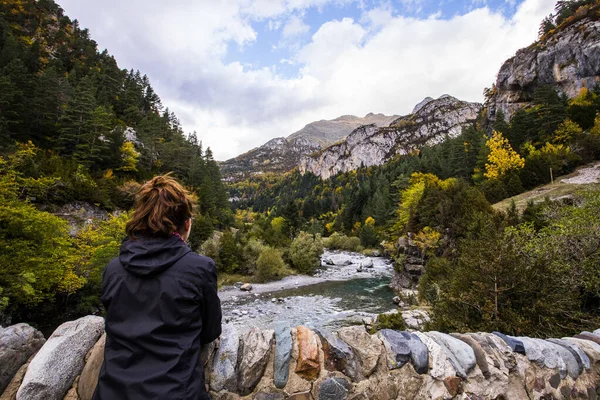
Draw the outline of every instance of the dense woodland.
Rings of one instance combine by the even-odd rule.
[[[600,192],[588,191],[565,201],[531,204],[522,212],[513,207],[506,212],[495,211],[490,204],[550,182],[551,177],[570,173],[578,166],[600,159],[600,88],[583,89],[574,99],[566,98],[549,86],[538,86],[530,106],[517,112],[508,122],[499,114],[493,124],[482,117],[457,138],[399,157],[384,165],[340,174],[325,181],[313,175],[293,171],[283,176],[263,176],[223,186],[217,162],[192,133],[186,136],[175,115],[162,105],[148,78],[138,71],[121,70],[112,56],[98,50],[95,42],[51,0],[0,0],[0,324],[25,321],[44,327],[49,321],[102,312],[99,301],[102,269],[117,254],[136,191],[146,178],[170,171],[195,193],[198,205],[189,245],[214,259],[222,280],[267,281],[293,273],[314,273],[324,247],[389,255],[400,269],[404,258],[395,245],[399,238],[411,234],[428,264],[420,285],[420,301],[433,309],[432,328],[444,330],[501,330],[508,333],[538,335],[565,334],[599,325],[600,291]],[[70,236],[68,222],[52,214],[59,206],[77,201],[90,203],[114,214],[108,220],[94,221]],[[597,9],[598,1],[558,1],[556,13],[541,22],[540,41],[545,39],[582,16],[581,10]],[[484,91],[489,101],[496,88]]]

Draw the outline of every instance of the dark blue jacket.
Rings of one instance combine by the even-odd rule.
[[[211,259],[193,252],[181,239],[174,235],[167,239],[140,238],[136,240],[126,239],[122,244],[119,257],[111,261],[104,271],[102,289],[102,301],[106,309],[106,334],[105,356],[94,398],[98,400],[209,399],[204,387],[204,374],[200,359],[201,345],[215,340],[221,333],[221,309],[217,291],[215,263]]]

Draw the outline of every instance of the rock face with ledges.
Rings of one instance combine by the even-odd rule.
[[[580,21],[550,36],[542,42],[538,42],[526,48],[519,50],[514,57],[506,61],[502,66],[498,74],[495,86],[495,92],[486,104],[488,119],[494,121],[498,112],[503,111],[505,118],[509,118],[519,109],[531,104],[535,89],[542,85],[550,85],[571,98],[576,96],[583,86],[592,90],[600,80],[600,21],[589,18],[585,18]]]
[[[324,120],[312,122],[300,130],[290,135],[286,138],[282,137],[272,139],[263,145],[253,149],[232,159],[220,163],[221,174],[227,179],[235,180],[265,173],[282,173],[290,171],[298,166],[301,157],[311,154],[344,139],[355,129],[363,125],[374,124],[378,126],[386,126],[399,117],[370,113],[363,117],[348,115],[342,116],[333,120]]]
[[[413,114],[401,117],[391,123],[389,127],[379,127],[373,124],[360,127],[353,131],[344,141],[329,147],[315,155],[302,157],[300,164],[301,173],[310,172],[324,179],[328,179],[338,173],[351,171],[363,166],[380,165],[398,155],[404,155],[423,146],[431,146],[459,135],[464,127],[471,125],[475,122],[481,110],[481,104],[461,101],[449,95],[444,95],[437,99],[425,103]]]
[[[40,349],[45,342],[45,340],[41,332],[24,323],[20,323],[6,328],[0,328],[0,393],[2,393],[8,385],[21,366],[27,361],[29,357]]]
[[[74,321],[64,323],[52,334],[30,363],[16,397],[19,400],[57,400],[62,398],[70,388],[73,382],[83,369],[85,356],[104,331],[104,319],[96,316],[87,316]]]

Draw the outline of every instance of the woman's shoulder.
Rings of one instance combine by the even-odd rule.
[[[195,271],[201,270],[202,272],[215,273],[216,271],[216,267],[214,261],[210,258],[192,251],[184,256],[182,260],[183,267],[190,268]]]

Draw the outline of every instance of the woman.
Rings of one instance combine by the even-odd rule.
[[[200,359],[200,346],[214,340],[221,334],[221,309],[217,291],[215,263],[210,259],[193,252],[185,243],[190,233],[192,221],[192,202],[186,190],[169,175],[155,177],[143,185],[136,199],[135,211],[126,226],[127,237],[122,243],[119,257],[110,262],[104,272],[101,298],[106,310],[106,335],[105,356],[94,398],[98,400],[140,399],[211,399],[205,390],[203,369]]]

